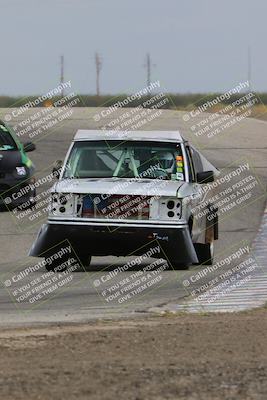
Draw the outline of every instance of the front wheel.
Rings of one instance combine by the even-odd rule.
[[[77,253],[77,255],[79,259],[79,263],[81,266],[82,267],[89,267],[91,262],[91,257],[92,259],[91,255],[84,255]]]
[[[52,257],[46,257],[45,260],[45,267],[48,272],[52,272],[50,271],[57,272],[62,272],[68,269],[70,258],[68,257],[64,257],[57,259],[52,259]]]
[[[199,263],[197,264],[206,265],[212,265],[214,260],[214,241],[217,236],[217,231],[215,227],[215,224],[214,226],[209,224],[206,229],[205,238],[206,242],[205,244],[199,243],[194,244],[195,249],[198,259]]]
[[[195,248],[199,262],[199,264],[206,265],[212,265],[214,260],[214,241],[211,242],[206,244],[199,244],[199,243],[195,245]]]
[[[170,260],[166,261],[168,262],[169,269],[178,270],[187,270],[189,268],[190,264],[186,263],[182,263],[175,261]]]

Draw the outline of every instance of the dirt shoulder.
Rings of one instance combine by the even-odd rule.
[[[263,309],[257,311],[238,314],[204,315],[182,315],[150,318],[146,320],[105,322],[104,321],[87,325],[0,331],[0,347],[1,351],[0,366],[0,398],[7,400],[24,399],[61,399],[65,396],[69,399],[135,399],[213,399],[265,399],[267,391],[267,317],[267,310]]]

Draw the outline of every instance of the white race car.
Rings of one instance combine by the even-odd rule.
[[[218,224],[217,211],[209,201],[205,188],[218,174],[218,170],[207,161],[197,150],[181,137],[178,131],[140,131],[109,133],[102,130],[78,130],[71,145],[64,162],[57,161],[58,180],[51,189],[51,204],[47,223],[42,226],[29,254],[33,256],[51,258],[54,247],[65,240],[69,242],[83,265],[89,265],[92,256],[105,256],[109,255],[122,256],[143,254],[152,241],[157,241],[161,249],[157,256],[166,259],[171,268],[186,269],[191,264],[211,264],[213,260],[213,243],[218,237]],[[52,258],[53,262],[47,263],[47,269],[53,270],[57,269],[59,261]],[[202,203],[201,213],[196,211]]]

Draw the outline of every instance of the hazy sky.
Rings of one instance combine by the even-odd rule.
[[[74,91],[81,93],[95,93],[95,75],[94,54],[97,50],[103,59],[103,67],[101,73],[101,93],[133,92],[143,87],[146,81],[145,56],[149,50],[153,63],[152,80],[159,79],[167,92],[205,92],[224,91],[247,79],[247,49],[250,44],[252,55],[252,85],[254,90],[267,91],[267,50],[265,42],[267,35],[267,0],[83,0],[0,0],[1,10],[1,79],[0,94],[13,95],[42,94],[59,83],[59,56],[64,53],[66,79],[71,79]]]

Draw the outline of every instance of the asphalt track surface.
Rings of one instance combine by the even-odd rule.
[[[39,260],[26,256],[41,224],[25,226],[18,226],[9,212],[0,212],[0,219],[0,326],[36,325],[52,323],[69,323],[82,322],[94,319],[107,319],[143,315],[151,308],[171,302],[177,302],[189,294],[183,283],[202,268],[194,266],[187,271],[162,271],[160,284],[151,290],[147,290],[120,304],[115,301],[107,302],[93,283],[104,275],[101,271],[112,264],[114,268],[124,265],[129,259],[110,257],[93,257],[91,270],[75,272],[70,285],[61,290],[56,291],[53,296],[32,305],[17,302],[3,282],[16,271],[17,274],[28,266],[34,265]],[[216,243],[216,261],[222,258],[227,251],[241,242],[251,244],[259,228],[266,200],[267,162],[267,124],[263,121],[252,119],[245,119],[236,123],[210,139],[205,134],[197,138],[191,127],[204,118],[205,114],[194,118],[193,122],[184,121],[184,112],[167,110],[141,128],[145,130],[179,130],[183,136],[191,140],[215,166],[226,171],[231,171],[242,162],[249,162],[259,183],[254,189],[251,203],[225,214],[220,223],[220,239]],[[37,150],[29,155],[37,167],[37,173],[45,169],[49,169],[55,160],[63,158],[77,129],[99,129],[125,111],[120,110],[108,117],[97,120],[101,109],[75,108],[69,118],[47,130],[45,134],[36,136],[33,140],[37,146]],[[10,125],[14,125],[37,112],[31,110],[18,117],[11,120]],[[43,268],[24,280],[25,285],[45,273]],[[133,271],[120,273],[120,280],[128,277]],[[1,118],[11,111],[2,109],[0,113]],[[20,140],[27,141],[27,133]],[[207,276],[203,281],[210,280],[212,276]],[[107,289],[102,285],[101,290]],[[225,269],[230,269],[226,264]],[[17,288],[12,286],[13,291]]]

